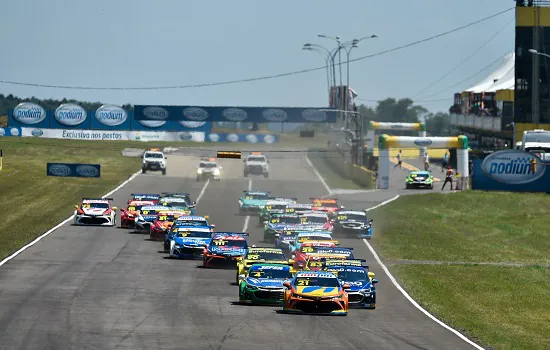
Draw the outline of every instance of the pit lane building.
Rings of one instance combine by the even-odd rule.
[[[504,56],[496,69],[485,78],[469,88],[454,95],[454,105],[450,108],[451,124],[467,135],[472,146],[501,147],[507,144],[510,148],[517,141],[521,141],[524,130],[541,129],[550,130],[550,58],[540,54],[550,54],[550,0],[517,0],[516,5],[515,51]]]

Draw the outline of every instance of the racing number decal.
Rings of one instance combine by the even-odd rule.
[[[166,221],[168,218],[168,216],[164,215],[163,216],[159,216],[159,221]]]
[[[262,277],[262,273],[260,272],[255,272],[254,275],[254,277]]]
[[[130,206],[130,208],[129,206],[127,210],[130,211],[135,211],[136,209],[136,207],[132,206]]]
[[[308,264],[312,267],[321,267],[324,265],[320,262],[311,262]]]
[[[261,257],[257,254],[250,254],[252,255],[248,255],[247,258],[248,259],[253,260],[257,260]]]
[[[217,246],[222,246],[226,244],[226,241],[222,240],[214,240],[213,243]]]
[[[272,208],[272,206],[271,205],[267,205],[265,206],[266,210],[271,210]]]
[[[89,209],[91,207],[90,204],[83,204],[82,207],[84,209]]]
[[[295,209],[293,208],[289,208],[285,209],[285,212],[287,213],[291,213],[295,212]]]
[[[187,237],[189,234],[189,232],[180,232],[180,236],[183,237]]]
[[[337,216],[337,220],[346,220],[347,218],[347,216],[341,215],[339,216]]]
[[[305,286],[309,285],[309,279],[305,279],[307,280],[298,280],[298,286]]]
[[[252,200],[255,199],[251,196],[245,196],[245,199],[248,200]]]
[[[300,217],[301,224],[302,223],[306,223],[308,222],[308,218],[306,217]]]
[[[306,253],[310,253],[314,252],[314,251],[313,247],[303,247],[302,252]]]
[[[145,215],[149,214],[149,211],[147,210],[142,211],[140,212]]]
[[[278,219],[273,219],[272,218],[271,223],[278,223],[281,221]]]

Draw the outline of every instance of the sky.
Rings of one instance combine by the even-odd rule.
[[[370,55],[436,35],[513,7],[515,1],[491,0],[397,0],[383,1],[361,0],[281,0],[277,1],[237,0],[3,0],[0,4],[0,48],[0,80],[61,86],[110,87],[149,87],[193,85],[266,76],[326,66],[321,53],[302,50],[304,43],[321,44],[332,50],[337,45],[334,40],[319,38],[318,34],[340,37],[344,41],[376,34],[379,38],[364,40],[351,52],[351,59]],[[350,63],[350,85],[358,94],[358,103],[374,106],[380,99],[410,97],[433,112],[448,111],[453,101],[453,94],[474,85],[497,67],[498,63],[461,84],[457,84],[514,50],[514,10],[451,34],[400,50]],[[326,70],[321,70],[271,79],[220,86],[175,89],[127,90],[88,90],[47,88],[0,83],[0,93],[23,97],[64,98],[118,104],[149,104],[172,105],[328,107]],[[346,68],[343,64],[342,71],[345,84]]]

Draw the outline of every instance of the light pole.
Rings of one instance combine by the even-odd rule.
[[[334,72],[334,61],[333,63],[331,52],[323,46],[314,44],[307,43],[303,46],[302,50],[314,51],[320,53],[324,56],[325,60],[325,65],[327,73],[327,86],[329,94],[330,94],[330,85],[332,80],[334,79],[331,73],[329,66],[330,63]]]
[[[344,43],[343,45],[346,52],[347,58],[346,56],[347,72],[347,88],[349,89],[350,84],[349,83],[349,75],[350,69],[349,71],[350,63],[350,55],[353,48],[357,48],[359,43],[364,40],[367,39],[375,38],[379,37],[375,34],[372,34],[374,35],[364,37],[359,39],[354,39],[350,42]],[[349,46],[349,50],[347,47],[345,46]],[[350,43],[351,45],[350,47],[349,45]]]
[[[354,141],[357,145],[356,153],[357,161],[358,165],[363,166],[365,165],[363,161],[363,154],[365,146],[364,141],[364,116],[359,112],[343,110],[323,109],[319,109],[319,111],[328,112],[337,112],[351,114],[358,116],[360,119],[358,123],[356,121],[356,133]],[[356,139],[357,136],[359,136],[359,140]]]

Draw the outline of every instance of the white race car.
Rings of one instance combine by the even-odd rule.
[[[116,213],[117,207],[112,207],[110,202],[113,198],[83,198],[83,199],[80,205],[75,205],[74,220],[74,225],[89,225],[112,226],[116,226]]]

